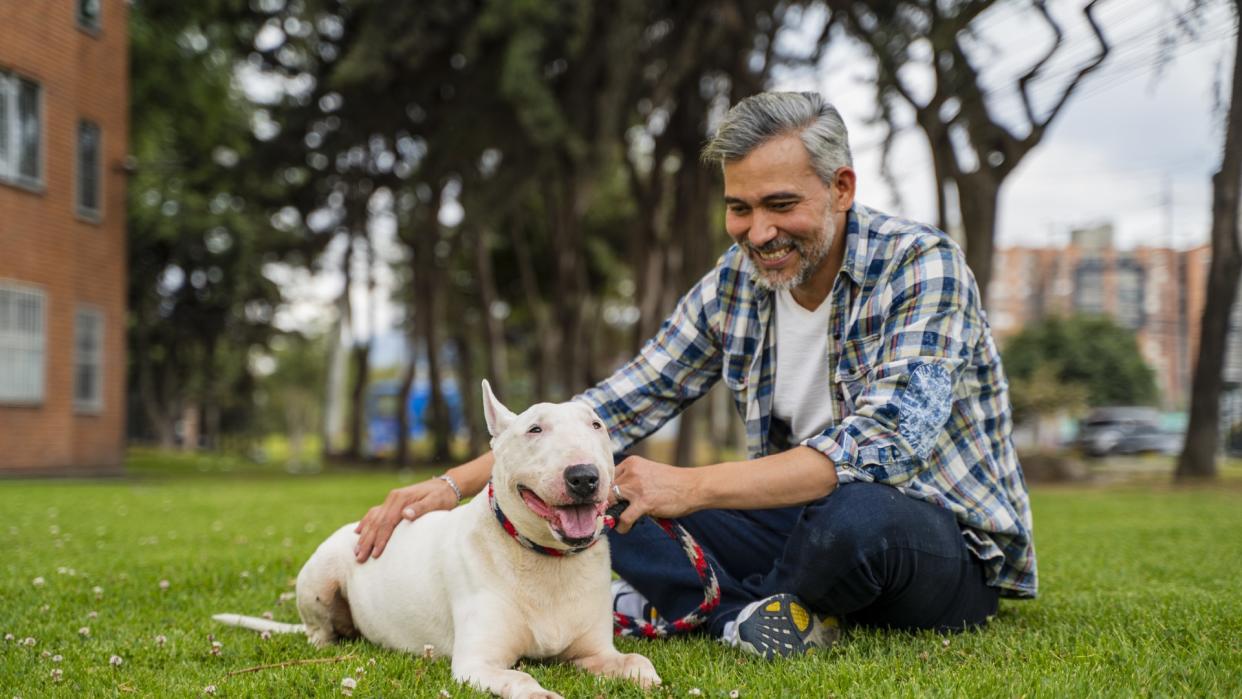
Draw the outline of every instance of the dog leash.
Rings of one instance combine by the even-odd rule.
[[[697,608],[678,619],[671,621],[659,620],[653,623],[614,611],[614,636],[631,636],[657,639],[688,632],[703,624],[709,615],[720,604],[721,594],[717,578],[701,547],[689,532],[681,525],[670,519],[652,516],[652,520],[669,536],[679,543],[695,570],[703,586],[704,598]],[[619,500],[606,512],[605,525],[611,528],[619,516],[629,505],[628,500]]]
[[[667,518],[651,517],[654,522],[669,536],[679,543],[695,570],[704,587],[704,599],[695,610],[672,622],[660,620],[653,623],[614,611],[613,616],[614,635],[650,638],[663,638],[693,630],[705,622],[709,614],[719,605],[721,596],[718,580],[701,547],[689,532],[681,525]],[[495,496],[493,482],[488,481],[488,498],[490,507],[504,531],[526,548],[541,554],[556,557],[562,557],[577,554],[593,546],[599,537],[586,544],[565,549],[557,549],[541,545],[520,534],[500,508]],[[629,506],[629,500],[619,500],[606,511],[604,518],[605,529],[611,529],[615,527],[617,517]]]

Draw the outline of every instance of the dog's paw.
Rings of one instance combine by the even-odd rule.
[[[651,661],[641,654],[632,653],[625,655],[622,675],[625,679],[638,683],[644,690],[660,685],[661,681]]]

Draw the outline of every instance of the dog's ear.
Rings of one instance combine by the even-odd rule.
[[[488,382],[485,378],[482,382],[483,401],[486,423],[491,436],[495,437],[500,435],[517,416],[501,403],[495,396]]]

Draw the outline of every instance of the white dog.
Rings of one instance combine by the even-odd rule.
[[[580,403],[536,404],[517,416],[500,403],[483,381],[484,408],[495,459],[489,490],[455,510],[432,512],[397,527],[383,556],[362,564],[356,563],[354,523],[343,526],[320,545],[298,575],[296,593],[302,625],[282,624],[251,617],[216,615],[224,623],[275,632],[305,632],[314,645],[328,644],[339,638],[360,635],[384,647],[422,654],[429,645],[438,653],[451,652],[453,678],[506,698],[557,697],[528,674],[511,668],[520,657],[565,659],[592,673],[629,679],[646,688],[661,683],[652,663],[640,654],[621,654],[613,645],[610,591],[610,557],[602,519],[614,471],[608,435],[591,408]]]

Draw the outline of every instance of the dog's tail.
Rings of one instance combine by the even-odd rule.
[[[259,632],[266,631],[272,633],[292,633],[305,634],[305,626],[301,624],[293,624],[278,622],[262,618],[233,614],[217,614],[212,617],[215,621],[228,625],[240,627]]]

